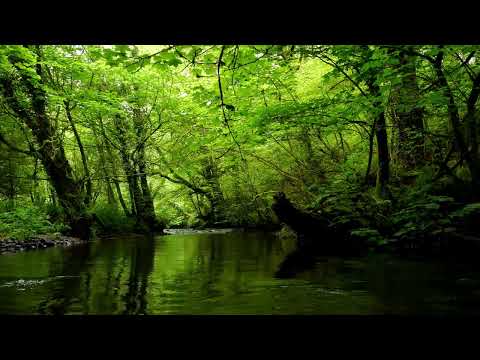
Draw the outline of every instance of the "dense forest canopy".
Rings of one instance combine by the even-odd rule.
[[[122,229],[153,230],[166,227],[237,226],[264,226],[278,221],[271,209],[274,194],[281,191],[300,208],[330,214],[334,223],[355,224],[353,232],[377,243],[422,232],[459,231],[455,219],[476,211],[480,185],[480,164],[478,144],[478,98],[480,94],[480,66],[477,59],[479,46],[320,45],[96,46],[49,45],[39,46],[0,45],[0,194],[2,218],[0,234],[26,235],[15,231],[22,220],[36,231],[68,230],[76,236],[87,237],[91,225],[109,231]]]

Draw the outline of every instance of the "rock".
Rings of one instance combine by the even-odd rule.
[[[67,247],[72,245],[79,244],[83,242],[81,239],[70,237],[62,236],[57,234],[55,235],[38,235],[31,238],[23,241],[19,241],[11,239],[5,240],[0,240],[0,254],[30,250],[39,249],[43,249],[54,246],[58,245]]]

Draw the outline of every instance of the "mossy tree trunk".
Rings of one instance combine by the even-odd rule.
[[[377,111],[374,121],[375,127],[374,127],[376,142],[377,140],[377,148],[378,168],[376,186],[376,195],[383,199],[387,199],[391,197],[391,194],[388,186],[390,178],[390,158],[388,144],[388,137],[386,127],[385,111],[380,99],[380,87],[374,83],[374,79],[369,79],[367,82],[371,95],[375,97],[373,104],[373,109]]]
[[[420,97],[416,74],[416,57],[407,51],[400,51],[399,56],[399,65],[397,68],[400,80],[400,82],[395,88],[393,93],[394,109],[393,121],[398,130],[398,157],[402,164],[408,169],[412,169],[424,162],[424,132],[423,119],[424,109],[418,103]]]
[[[148,184],[147,173],[147,169],[145,155],[145,144],[146,134],[144,120],[144,114],[139,109],[135,109],[134,114],[134,124],[137,142],[135,147],[136,163],[138,167],[138,175],[140,183],[141,193],[141,212],[138,218],[140,225],[149,229],[152,230],[156,227],[156,217],[154,207],[153,198]]]
[[[390,176],[389,161],[390,163],[389,155],[387,135],[386,128],[385,115],[383,111],[377,116],[376,122],[376,126],[375,131],[377,143],[378,157],[378,169],[376,187],[377,196],[386,199],[390,197],[390,192],[388,186]]]
[[[24,59],[12,56],[8,59],[21,76],[16,84],[12,77],[5,76],[1,77],[1,89],[6,102],[19,119],[23,121],[32,132],[37,145],[36,152],[49,177],[50,182],[55,190],[56,194],[65,214],[67,223],[71,226],[71,235],[89,239],[92,219],[87,213],[85,205],[85,198],[83,182],[75,179],[71,166],[66,156],[63,145],[56,133],[55,129],[47,113],[47,95],[44,87],[40,54],[40,47],[37,46],[34,50],[36,60],[34,64]],[[23,88],[31,101],[28,105],[18,99],[17,87]]]

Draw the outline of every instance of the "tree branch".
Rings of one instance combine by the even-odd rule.
[[[225,45],[223,45],[217,62],[217,70],[218,84],[221,102],[221,106],[222,112],[224,119],[225,124],[226,124],[230,134],[233,140],[239,149],[240,155],[243,161],[245,161],[242,152],[240,145],[237,141],[231,130],[225,110],[225,106],[222,87],[221,78],[221,73],[220,69],[223,62],[222,60],[225,48]]]
[[[367,96],[365,92],[361,89],[360,85],[351,78],[342,68],[331,59],[327,56],[323,54],[324,55],[316,55],[317,59],[318,58],[325,63],[336,68],[338,70],[358,89],[363,96]],[[329,61],[327,61],[322,57],[324,57]]]

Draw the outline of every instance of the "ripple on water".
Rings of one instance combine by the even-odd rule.
[[[45,284],[45,283],[57,280],[64,278],[71,278],[80,277],[78,276],[54,276],[54,277],[42,279],[19,279],[12,281],[6,282],[1,285],[0,284],[0,288],[7,287],[15,287],[17,290],[22,291],[36,287]]]

